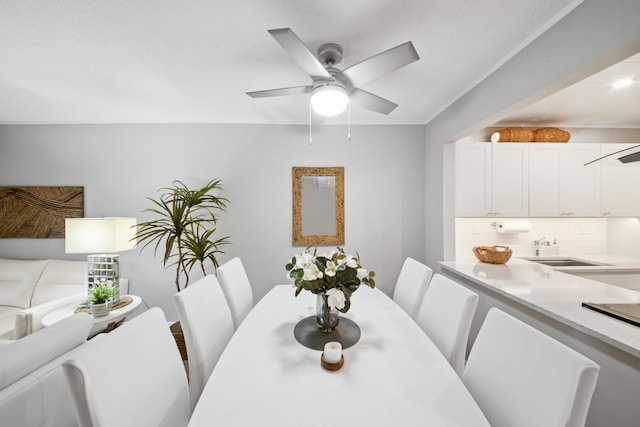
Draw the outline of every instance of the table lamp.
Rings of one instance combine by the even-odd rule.
[[[65,218],[65,252],[71,254],[92,254],[87,256],[88,266],[88,293],[98,283],[111,280],[114,291],[114,303],[120,299],[119,280],[120,276],[119,261],[119,255],[114,253],[130,250],[136,248],[136,242],[134,238],[136,231],[136,218],[130,217],[105,217],[101,218]]]

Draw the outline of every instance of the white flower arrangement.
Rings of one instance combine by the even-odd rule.
[[[360,264],[359,257],[346,254],[342,248],[338,247],[329,254],[316,255],[317,249],[308,248],[302,253],[294,256],[286,266],[286,270],[296,289],[295,293],[296,297],[304,289],[316,294],[327,294],[327,304],[345,314],[349,309],[351,295],[363,283],[373,288],[375,287],[374,272],[365,270]]]

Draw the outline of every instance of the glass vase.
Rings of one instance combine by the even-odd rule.
[[[317,307],[316,317],[317,325],[320,330],[324,332],[329,332],[334,331],[337,326],[339,322],[339,316],[340,312],[336,308],[331,308],[328,303],[328,296],[324,293],[320,293],[322,294],[317,294]]]

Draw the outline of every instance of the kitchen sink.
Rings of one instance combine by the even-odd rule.
[[[607,265],[609,264],[597,263],[595,262],[565,257],[524,257],[520,259],[522,259],[553,267],[571,267],[594,266],[598,266]]]

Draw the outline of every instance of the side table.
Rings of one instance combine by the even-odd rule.
[[[118,308],[112,309],[108,315],[102,317],[92,318],[93,322],[92,328],[89,334],[90,338],[102,332],[109,332],[124,322],[126,316],[132,313],[140,305],[142,301],[140,297],[135,295],[124,295],[121,299],[132,299],[129,303]],[[72,316],[75,312],[79,311],[77,305],[70,305],[51,312],[42,318],[42,323],[45,328],[65,318]]]

